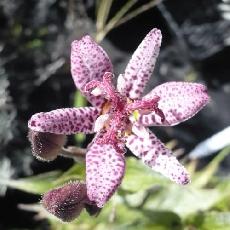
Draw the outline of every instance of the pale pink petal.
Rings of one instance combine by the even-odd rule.
[[[122,180],[124,174],[125,168],[125,161],[124,156],[121,152],[117,152],[113,146],[109,144],[99,144],[95,141],[90,147],[86,155],[86,175],[87,193],[89,200],[96,203],[99,208],[103,207],[104,205],[110,198],[114,193],[120,184]]]
[[[161,31],[155,28],[148,33],[137,49],[134,53],[132,57],[125,70],[125,74],[118,77],[118,88],[119,92],[128,97],[132,99],[136,99],[140,98],[142,94],[146,84],[151,76],[154,69],[156,60],[159,53],[161,42]]]
[[[161,173],[163,175],[176,183],[184,185],[190,182],[188,173],[184,167],[179,162],[169,149],[167,149],[163,143],[150,131],[148,130],[149,134],[149,138],[138,137],[134,134],[128,136],[127,140],[126,145],[137,157],[141,158],[144,163],[157,172]]]
[[[82,38],[81,40],[77,41],[77,40],[72,42],[71,57],[71,70],[72,76],[76,86],[82,93],[82,94],[86,96],[89,102],[93,105],[98,107],[104,102],[104,98],[101,96],[95,96],[90,93],[86,93],[84,90],[85,85],[92,80],[102,81],[102,78],[105,72],[113,72],[111,61],[106,53],[91,37],[87,35]]]
[[[95,121],[99,115],[100,111],[96,108],[92,107],[86,107],[84,108],[71,108],[59,109],[48,112],[43,112],[35,114],[32,116],[28,123],[28,126],[31,130],[39,132],[45,132],[57,134],[64,134],[68,135],[78,133],[80,132],[85,133],[93,133],[93,126]]]
[[[207,92],[207,88],[203,85],[198,83],[178,82],[169,82],[162,84],[153,89],[150,93],[145,96],[144,99],[151,98],[154,94],[160,97],[158,104],[158,108],[162,111],[166,119],[163,122],[160,116],[155,114],[154,112],[148,115],[144,115],[140,116],[139,121],[142,125],[149,126],[153,125],[156,126],[172,126],[184,121],[192,117],[198,112],[208,103],[209,99]]]

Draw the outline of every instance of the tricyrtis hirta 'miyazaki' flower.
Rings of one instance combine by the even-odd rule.
[[[157,29],[152,29],[147,35],[136,50],[126,68],[124,74],[118,75],[117,88],[113,85],[112,80],[113,73],[111,61],[103,49],[93,41],[90,36],[85,36],[81,40],[72,42],[71,59],[71,72],[76,86],[88,100],[92,105],[91,107],[58,109],[45,113],[40,113],[33,115],[29,122],[29,128],[36,133],[50,133],[58,135],[65,135],[74,134],[79,132],[88,133],[97,133],[93,141],[89,144],[86,156],[86,185],[88,204],[94,204],[97,208],[102,208],[116,190],[120,184],[124,175],[125,169],[125,146],[129,148],[135,156],[141,158],[143,162],[154,170],[160,173],[179,184],[185,185],[190,181],[189,176],[186,170],[165,146],[148,128],[148,126],[172,126],[184,121],[193,116],[207,104],[209,97],[208,98],[206,87],[198,83],[176,82],[168,82],[158,86],[142,98],[142,96],[145,86],[152,74],[159,51],[161,43],[161,32]],[[39,151],[35,154],[39,155]]]

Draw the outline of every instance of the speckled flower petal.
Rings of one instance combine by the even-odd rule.
[[[124,174],[125,168],[125,161],[124,156],[121,152],[117,152],[113,146],[109,144],[99,144],[94,142],[90,147],[86,155],[86,175],[87,193],[89,200],[96,203],[99,208],[103,207],[106,202],[107,202],[114,193],[120,184],[122,180]]]
[[[171,151],[165,147],[163,143],[150,131],[148,130],[149,134],[149,138],[139,137],[133,134],[128,137],[127,140],[126,145],[137,157],[141,158],[144,163],[154,170],[160,173],[176,183],[184,185],[190,182],[189,176],[185,168],[178,161],[175,156],[173,156]]]
[[[92,80],[102,81],[102,78],[105,72],[112,72],[112,65],[110,59],[106,53],[91,37],[87,35],[82,38],[81,40],[77,41],[77,40],[72,42],[71,57],[71,71],[73,79],[77,88],[81,91],[83,95],[85,95],[90,103],[94,106],[98,107],[103,103],[105,99],[101,96],[95,96],[90,93],[86,93],[84,90],[85,85]]]
[[[207,93],[207,89],[204,85],[196,83],[180,82],[170,82],[159,85],[155,88],[148,94],[143,98],[149,98],[155,95],[160,97],[158,104],[158,108],[161,109],[166,119],[162,122],[160,117],[154,113],[148,115],[144,115],[140,116],[139,121],[142,125],[149,126],[153,125],[156,126],[172,126],[184,121],[192,117],[204,107],[209,101],[209,97]]]
[[[140,98],[143,92],[145,86],[151,76],[154,69],[156,60],[159,53],[161,42],[161,31],[155,28],[148,33],[137,49],[134,53],[132,57],[125,70],[125,74],[118,77],[118,84],[117,86],[120,93],[127,96],[132,99],[136,99]]]
[[[48,112],[43,112],[35,114],[32,116],[28,123],[28,126],[31,130],[39,132],[45,132],[57,134],[64,134],[68,135],[78,133],[80,132],[85,133],[93,133],[93,126],[95,121],[99,115],[99,109],[92,107],[87,107],[83,108],[71,108],[59,109]]]

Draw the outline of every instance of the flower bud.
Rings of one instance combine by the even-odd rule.
[[[79,216],[82,210],[85,206],[85,204],[88,200],[86,190],[86,184],[78,182],[72,182],[61,187],[49,191],[43,195],[41,202],[45,209],[52,214],[58,218],[65,222],[69,222],[73,220]]]
[[[32,150],[33,155],[39,160],[48,161],[54,160],[60,152],[66,141],[66,136],[61,134],[46,133],[34,131],[30,129],[28,135],[29,141],[31,142]]]

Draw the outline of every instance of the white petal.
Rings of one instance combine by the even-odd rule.
[[[104,115],[100,115],[96,120],[94,126],[94,132],[99,132],[105,125],[109,118],[109,114],[102,114]]]

